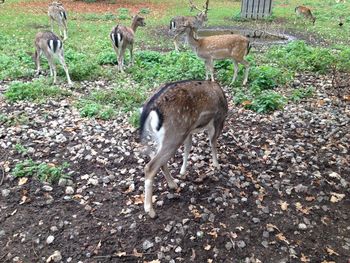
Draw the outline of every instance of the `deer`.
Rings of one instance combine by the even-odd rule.
[[[65,72],[69,86],[74,85],[70,78],[67,66],[64,59],[63,42],[61,39],[52,32],[48,31],[44,32],[37,32],[35,39],[35,48],[36,50],[34,56],[35,61],[37,69],[36,70],[36,74],[39,75],[41,71],[40,62],[40,56],[43,52],[46,58],[47,58],[50,69],[50,74],[52,78],[53,75],[53,84],[56,84],[56,74],[57,76],[56,67],[54,61],[54,57],[57,57]]]
[[[184,148],[183,163],[181,169],[180,174],[185,174],[189,152],[190,152],[192,141],[192,134],[196,133],[202,130],[207,130],[212,151],[213,165],[216,169],[220,169],[217,156],[217,140],[222,131],[228,110],[228,104],[224,92],[217,82],[189,80],[168,83],[162,86],[147,100],[142,109],[140,120],[140,135],[142,140],[149,135],[156,141],[158,147],[156,153],[153,157],[146,165],[144,169],[145,178],[144,199],[144,210],[151,218],[155,218],[156,214],[152,206],[153,184],[154,178],[159,170],[163,172],[169,189],[175,189],[178,187],[174,179],[170,174],[167,163],[175,154],[179,147],[184,143]]]
[[[178,31],[178,29],[182,27],[185,24],[189,24],[194,28],[196,35],[198,30],[198,29],[202,27],[208,19],[207,16],[208,8],[209,4],[209,0],[206,1],[205,5],[205,9],[202,10],[195,6],[192,0],[189,0],[190,4],[191,12],[194,8],[200,12],[195,16],[177,16],[171,19],[170,24],[170,31],[175,32],[175,35],[173,39],[173,40],[176,52],[180,49],[178,44],[179,38],[183,33]]]
[[[314,26],[316,19],[315,15],[314,17],[313,15],[310,8],[303,6],[298,6],[295,8],[295,12],[297,16],[300,16],[305,18],[306,19],[310,20],[313,24]]]
[[[110,34],[111,42],[112,40],[112,45],[115,51],[118,58],[118,70],[122,72],[124,65],[124,58],[125,50],[129,48],[131,63],[132,66],[134,63],[133,50],[133,46],[135,37],[135,33],[138,27],[142,27],[146,26],[145,20],[146,19],[138,15],[134,15],[132,22],[131,27],[120,25],[115,26],[112,30]]]
[[[0,0],[0,4],[3,4],[5,1],[6,0]]]
[[[211,80],[214,81],[214,60],[229,59],[233,61],[234,68],[234,72],[231,84],[236,80],[238,74],[239,66],[238,68],[239,62],[245,66],[245,72],[244,76],[243,85],[247,85],[246,84],[248,80],[249,66],[249,62],[245,60],[245,56],[249,54],[251,47],[249,39],[244,36],[236,34],[232,34],[211,36],[200,38],[195,37],[195,30],[190,24],[186,24],[182,27],[182,31],[186,33],[188,42],[192,49],[197,55],[200,59],[204,60],[206,71],[206,81],[209,77],[208,71],[211,76]]]
[[[49,6],[48,11],[48,15],[50,19],[51,27],[51,31],[54,32],[53,28],[54,20],[58,25],[59,30],[61,37],[62,35],[61,28],[63,28],[63,41],[64,41],[68,38],[67,27],[67,14],[62,4],[58,2],[52,2]]]

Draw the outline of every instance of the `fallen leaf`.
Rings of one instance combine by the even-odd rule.
[[[227,228],[226,224],[220,222],[219,225],[223,227],[223,228]]]
[[[149,261],[145,261],[142,263],[161,263],[157,258],[156,260]]]
[[[296,202],[298,203],[295,203],[295,206],[297,210],[305,214],[309,214],[309,212],[311,208],[303,207],[300,202]]]
[[[333,192],[331,192],[331,196],[332,195],[330,199],[331,202],[334,203],[341,201],[345,196],[345,194],[341,194]]]
[[[192,254],[190,258],[190,261],[194,261],[196,257],[196,254],[194,249],[192,247],[191,251],[192,249]]]
[[[337,173],[335,172],[333,172],[329,174],[329,177],[339,179],[339,180],[342,179],[340,175]]]
[[[19,186],[23,185],[27,183],[28,179],[27,177],[22,177],[21,179],[20,177],[18,184]]]
[[[276,235],[276,238],[280,240],[280,241],[284,241],[286,244],[290,244],[290,243],[283,234],[284,233],[280,233]]]
[[[145,203],[144,202],[144,195],[142,194],[140,195],[136,195],[132,197],[133,199],[133,203],[136,205]]]
[[[339,256],[339,254],[331,248],[330,247],[326,247],[326,250],[327,252],[330,256],[335,255]]]
[[[143,253],[138,252],[136,248],[134,248],[133,252],[133,256],[138,257],[143,257]]]
[[[321,222],[326,225],[328,225],[331,221],[329,217],[325,216],[321,218]]]
[[[230,232],[230,237],[234,239],[236,239],[238,236],[236,233]]]
[[[217,232],[214,228],[212,231],[208,233],[209,235],[213,236],[213,237],[215,240],[218,236]]]
[[[20,204],[20,205],[25,203],[28,202],[29,202],[29,198],[26,196],[22,196],[21,201],[19,204]]]
[[[207,261],[208,263],[212,263],[214,261],[211,259],[207,259]]]
[[[275,229],[280,232],[279,228],[278,227],[274,225],[269,223],[269,224],[266,225],[267,228],[271,228]]]
[[[253,103],[249,100],[246,100],[241,103],[243,107],[244,106],[248,106],[252,104]]]
[[[300,258],[301,262],[310,262],[310,259],[302,253],[302,257]]]
[[[193,209],[192,211],[191,209],[191,212],[194,216],[196,218],[201,218],[201,214],[200,213],[197,209]]]
[[[100,240],[93,252],[95,252],[93,253],[97,255],[99,251],[99,250],[101,247],[101,240]]]
[[[313,196],[308,196],[305,198],[307,199],[305,200],[310,202],[315,200],[316,198]]]
[[[238,230],[241,231],[245,228],[243,226],[239,226],[235,228]]]
[[[127,194],[135,190],[135,185],[134,184],[130,184],[127,190],[123,192],[123,193]]]
[[[320,263],[337,263],[334,261],[327,261],[325,260]]]
[[[209,250],[211,249],[211,245],[209,244],[208,244],[204,246],[204,249],[208,251]]]
[[[282,210],[284,211],[288,209],[289,204],[285,201],[282,202],[281,200],[280,205]]]

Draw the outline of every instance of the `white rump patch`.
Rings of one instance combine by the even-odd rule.
[[[165,131],[164,127],[161,127],[158,131],[157,129],[159,125],[159,121],[160,121],[159,117],[156,111],[155,112],[154,110],[150,112],[148,117],[147,120],[147,127],[150,133],[158,145],[158,150],[161,149],[163,140],[164,138]]]
[[[54,40],[49,40],[48,45],[50,50],[53,52],[54,48]]]
[[[122,35],[120,33],[117,33],[117,42],[118,44],[122,42]],[[119,45],[118,46],[119,46]]]

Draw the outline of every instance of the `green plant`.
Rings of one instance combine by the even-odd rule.
[[[287,101],[285,97],[274,91],[263,91],[262,93],[258,95],[252,100],[251,104],[246,104],[246,107],[255,111],[259,113],[268,113],[268,112],[283,108]]]
[[[17,163],[12,171],[12,175],[15,177],[37,177],[41,181],[48,182],[52,183],[57,181],[63,177],[68,177],[68,175],[64,173],[64,170],[69,167],[69,163],[65,162],[61,165],[57,166],[51,163],[47,164],[48,163],[39,163],[35,162],[31,159],[27,159],[23,161],[18,163]]]
[[[122,20],[126,20],[130,19],[129,9],[125,8],[119,8],[117,11],[118,15],[117,16],[118,19]]]
[[[278,85],[282,85],[286,84],[290,79],[291,81],[291,75],[286,73],[280,69],[279,68],[268,65],[262,65],[260,66],[252,67],[252,68],[249,73],[250,83],[250,84],[253,88],[254,86],[258,87],[262,90],[268,89],[272,89],[278,86]]]
[[[76,81],[96,78],[99,74],[99,69],[98,64],[95,58],[96,57],[90,57],[82,52],[78,52],[72,49],[69,49],[65,51],[65,56],[67,63],[69,66],[69,72],[72,79]],[[61,75],[65,72],[60,68],[59,72]]]
[[[14,147],[15,150],[20,154],[26,154],[28,151],[29,150],[22,145],[22,144],[17,143]]]
[[[110,106],[103,105],[92,101],[85,100],[81,100],[78,104],[79,111],[81,116],[84,117],[96,118],[105,120],[112,119],[116,114],[116,113],[112,107]]]
[[[315,88],[310,86],[306,88],[300,88],[293,90],[289,98],[291,101],[296,102],[297,102],[305,98],[311,97],[314,94]]]
[[[11,102],[15,102],[20,100],[39,101],[46,98],[51,97],[57,97],[66,96],[70,95],[70,92],[62,90],[56,87],[49,86],[43,81],[37,80],[35,81],[26,83],[20,82],[16,82],[12,83],[5,93],[5,98]]]
[[[141,8],[139,12],[141,14],[145,15],[150,13],[151,12],[149,8]]]

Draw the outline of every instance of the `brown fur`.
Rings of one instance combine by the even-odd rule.
[[[65,40],[69,37],[68,36],[67,30],[68,32],[67,25],[67,14],[62,4],[58,2],[52,2],[49,6],[48,11],[48,15],[50,19],[51,26],[51,30],[54,31],[53,29],[53,25],[54,21],[58,24],[60,35],[62,35],[61,28],[63,28],[63,40]]]
[[[295,8],[295,13],[299,16],[303,17],[309,20],[314,24],[315,24],[316,18],[317,17],[314,17],[312,13],[310,8],[303,6],[299,6]]]
[[[141,130],[144,135],[146,129],[152,134],[156,134],[159,148],[156,155],[152,159],[145,167],[145,211],[153,218],[156,216],[152,206],[152,187],[154,178],[160,168],[162,171],[170,188],[178,188],[170,174],[167,165],[168,160],[172,158],[179,147],[184,143],[184,159],[180,174],[184,174],[186,169],[188,156],[191,146],[192,134],[197,132],[198,130],[207,129],[211,146],[212,146],[213,165],[219,169],[216,146],[218,137],[221,133],[228,110],[227,101],[223,91],[217,83],[209,81],[183,81],[168,84],[164,86],[150,98],[144,107],[141,116]],[[152,127],[153,115],[157,115],[158,124],[161,122],[159,129]]]
[[[136,15],[133,19],[131,26],[131,27],[124,26],[122,25],[118,25],[113,28],[110,34],[110,35],[112,42],[113,47],[117,55],[118,59],[118,69],[119,71],[123,71],[125,50],[129,48],[131,60],[132,65],[134,63],[133,52],[133,47],[135,36],[136,29],[140,26],[145,26],[146,24],[143,17]],[[122,37],[122,41],[120,43],[114,42],[117,41],[117,36],[119,33]]]
[[[229,35],[211,36],[202,38],[196,38],[194,31],[192,27],[186,24],[184,31],[187,32],[188,42],[194,51],[199,57],[205,61],[206,71],[206,77],[208,80],[208,70],[211,75],[211,80],[214,81],[214,60],[225,59],[232,59],[234,64],[234,75],[232,81],[233,83],[237,77],[238,71],[238,63],[244,64],[245,68],[245,73],[243,85],[247,84],[249,68],[249,64],[244,58],[248,53],[250,48],[250,44],[248,39],[244,36],[238,35],[233,34]]]

